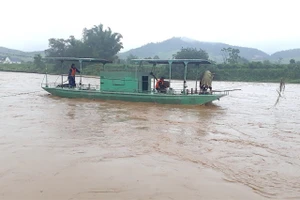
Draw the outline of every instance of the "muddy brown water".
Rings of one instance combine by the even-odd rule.
[[[279,83],[213,82],[213,89],[241,89],[209,105],[202,106],[161,105],[157,104],[58,98],[51,95],[41,89],[40,85],[44,75],[23,73],[0,72],[0,190],[0,199],[79,199],[180,199],[184,198],[195,199],[300,199],[300,129],[299,120],[300,94],[299,85],[287,83],[284,95],[275,107]],[[54,80],[58,76],[48,76]],[[187,84],[194,85],[194,81]]]

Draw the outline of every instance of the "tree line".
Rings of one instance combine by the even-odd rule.
[[[239,49],[231,48],[226,48],[220,49],[221,54],[224,62],[219,65],[210,59],[208,54],[204,49],[188,48],[183,48],[173,55],[173,58],[178,59],[204,59],[212,61],[212,65],[190,66],[189,67],[187,78],[192,79],[196,79],[204,70],[208,69],[215,73],[215,80],[257,81],[276,81],[285,78],[288,80],[296,81],[300,79],[300,63],[291,58],[290,64],[280,64],[280,62],[275,64],[268,61],[257,62],[253,61],[251,62],[239,55]],[[138,57],[134,55],[130,55],[125,59],[119,59],[117,54],[123,47],[121,34],[113,32],[110,28],[104,29],[102,23],[89,29],[85,28],[83,29],[82,38],[78,39],[71,35],[68,39],[63,39],[49,38],[49,48],[45,52],[45,56],[58,57],[62,56],[67,57],[95,57],[111,60],[115,63],[109,65],[122,69],[134,64],[130,61]],[[183,78],[183,67],[174,65],[172,68],[172,78],[179,79]],[[41,69],[45,69],[45,63],[40,55],[36,55],[33,62],[36,67]],[[158,68],[157,69],[157,75],[168,77],[168,66],[163,66]],[[88,67],[86,71],[91,75],[98,75],[99,69],[94,70]],[[51,70],[58,72],[59,68],[55,67]],[[154,56],[153,59],[159,59],[159,56]],[[153,70],[150,66],[146,70]]]
[[[94,57],[112,60],[118,59],[116,55],[123,47],[121,40],[123,36],[119,33],[114,33],[110,28],[104,29],[103,25],[101,24],[97,26],[96,25],[90,29],[84,28],[81,39],[77,39],[73,36],[71,36],[67,39],[61,39],[49,38],[49,49],[45,50],[45,55],[51,57]]]

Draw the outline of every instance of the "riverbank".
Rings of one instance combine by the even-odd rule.
[[[300,67],[294,66],[282,65],[282,67],[266,68],[249,68],[231,67],[225,68],[218,66],[212,65],[209,69],[215,74],[214,79],[216,81],[246,82],[255,82],[278,83],[283,78],[286,83],[300,83]],[[0,64],[0,71],[13,72],[19,72],[34,73],[45,74],[46,72],[49,74],[57,75],[61,74],[61,68],[58,68],[53,65],[48,65],[46,70],[46,67],[37,67],[33,64]],[[84,67],[82,74],[88,76],[99,77],[100,71],[104,69],[96,65],[90,65]],[[111,65],[107,64],[106,70],[121,70],[130,69],[132,70],[136,68],[129,65],[113,64]],[[157,68],[155,72],[158,77],[163,76],[168,77],[167,70],[163,67]],[[187,80],[195,80],[195,70],[191,68],[191,72],[187,74]],[[174,72],[173,70],[172,79],[183,79],[180,75],[180,71]],[[149,65],[147,66],[143,66],[143,69],[150,72],[154,69]],[[63,72],[65,75],[68,71],[68,68],[66,67]]]

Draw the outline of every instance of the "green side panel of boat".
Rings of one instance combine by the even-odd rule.
[[[148,73],[138,72],[133,72],[119,71],[117,72],[101,72],[100,81],[100,91],[119,92],[133,92],[150,91],[151,87],[150,89],[151,78]]]
[[[107,92],[96,90],[83,90],[68,88],[55,88],[43,87],[44,90],[55,96],[63,97],[68,98],[84,98],[93,99],[112,100],[116,100],[134,102],[150,102],[164,104],[173,104],[196,105],[200,105],[208,103],[219,99],[226,95],[222,94],[205,94],[201,95],[197,94],[189,95],[172,95],[156,93],[138,93],[122,92],[124,93],[118,92]]]

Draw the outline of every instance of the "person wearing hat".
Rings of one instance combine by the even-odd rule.
[[[164,92],[166,92],[166,88],[164,84],[164,77],[161,77],[156,83],[156,87],[155,87],[158,92],[166,93]]]

